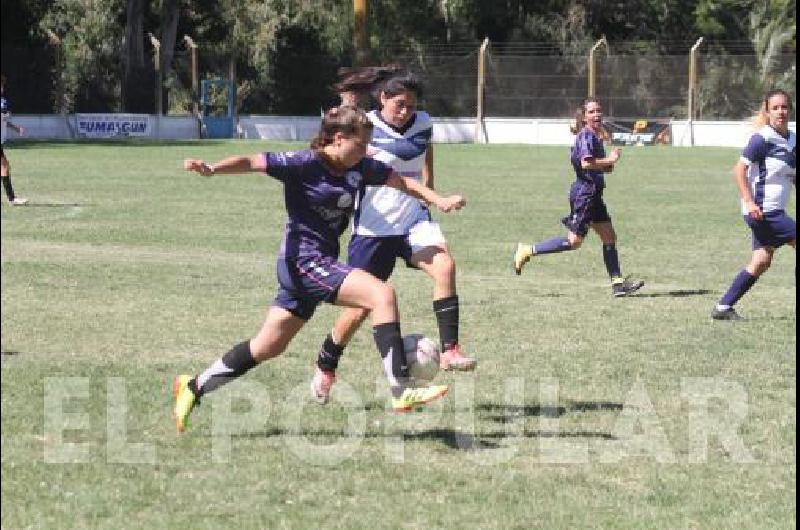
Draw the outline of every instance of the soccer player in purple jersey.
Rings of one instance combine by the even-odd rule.
[[[417,388],[410,386],[394,290],[390,286],[364,271],[338,262],[339,240],[355,208],[357,197],[368,184],[390,186],[435,205],[444,212],[460,209],[466,203],[460,195],[442,197],[414,180],[403,177],[381,162],[365,157],[373,125],[362,111],[351,107],[338,107],[325,112],[320,129],[309,150],[292,153],[262,153],[251,156],[234,156],[211,165],[199,160],[185,160],[184,167],[205,176],[226,173],[265,172],[283,183],[288,220],[277,263],[277,275],[280,288],[261,329],[255,337],[237,345],[197,376],[179,375],[174,380],[175,403],[173,411],[178,432],[185,430],[191,412],[202,396],[241,376],[261,362],[280,355],[322,302],[367,309],[371,312],[374,336],[392,392],[392,407],[399,412],[412,410],[446,394],[449,388],[443,385]]]
[[[0,143],[0,175],[3,187],[10,205],[15,206],[21,206],[28,203],[28,199],[16,196],[11,182],[10,171],[10,166],[2,147],[6,143],[7,133],[7,128],[11,128],[21,135],[24,135],[24,128],[15,124],[10,121],[11,111],[10,104],[5,96],[5,90],[6,80],[5,76],[0,75],[0,134],[1,138]]]
[[[602,131],[602,109],[598,100],[590,97],[577,109],[574,129],[577,134],[570,159],[577,178],[570,190],[570,201],[571,213],[561,221],[568,230],[567,236],[556,237],[534,244],[518,243],[513,260],[516,274],[521,274],[524,265],[534,256],[580,249],[590,227],[598,234],[602,241],[604,263],[611,279],[612,293],[616,298],[626,296],[642,288],[645,282],[622,277],[616,245],[616,234],[606,206],[603,200],[603,192],[605,185],[604,173],[611,173],[620,156],[620,149],[615,149],[607,156],[600,136]]]
[[[756,131],[751,137],[734,169],[734,177],[741,199],[742,212],[745,221],[752,231],[752,256],[746,267],[738,273],[729,289],[718,302],[711,314],[713,319],[733,321],[742,319],[733,307],[770,266],[776,249],[786,244],[796,249],[796,223],[785,211],[796,176],[796,135],[787,128],[791,103],[789,94],[782,90],[772,90],[766,94],[758,114],[754,120]]]
[[[456,290],[456,268],[440,226],[433,220],[427,207],[418,200],[385,186],[368,186],[360,201],[359,213],[354,217],[352,235],[348,249],[348,265],[362,269],[385,281],[392,275],[397,260],[401,259],[409,266],[425,272],[433,281],[433,310],[437,320],[442,348],[439,367],[445,370],[472,371],[477,361],[464,355],[459,340],[459,300]],[[416,108],[423,87],[416,76],[397,65],[345,69],[343,79],[335,86],[343,100],[347,98],[363,103],[370,97],[379,102],[379,108],[367,114],[374,126],[368,152],[370,156],[389,165],[401,175],[413,178],[430,189],[434,187],[433,152],[431,144],[432,126],[429,114]],[[343,351],[370,312],[360,308],[348,308],[342,312],[321,347],[311,388],[314,397],[321,404],[327,403]]]

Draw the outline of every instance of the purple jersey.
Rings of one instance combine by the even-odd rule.
[[[588,181],[594,183],[597,190],[604,189],[604,176],[602,171],[596,170],[586,170],[581,167],[581,162],[587,158],[593,158],[597,159],[605,157],[605,152],[602,140],[588,127],[584,127],[576,136],[575,143],[571,150],[571,155],[570,159],[576,174],[577,179],[581,181]]]
[[[284,183],[284,196],[288,219],[279,257],[286,258],[295,258],[303,256],[322,255],[337,257],[339,253],[339,238],[346,228],[358,196],[362,193],[365,185],[384,185],[392,171],[391,167],[370,158],[365,158],[342,174],[338,174],[326,165],[314,150],[305,150],[300,152],[265,153],[266,173]]]

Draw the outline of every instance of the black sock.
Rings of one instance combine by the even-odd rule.
[[[443,351],[457,344],[459,339],[459,299],[457,294],[449,297],[433,301],[433,307],[438,324],[440,339]]]
[[[194,385],[197,390],[195,393],[198,397],[208,392],[213,391],[246,373],[258,363],[253,359],[248,340],[236,345],[227,353],[222,358],[218,360],[197,377]]]
[[[323,370],[333,372],[337,369],[340,358],[344,351],[345,346],[341,346],[335,343],[331,334],[328,334],[318,355],[317,364],[318,367]]]
[[[9,202],[14,201],[15,195],[11,181],[10,176],[2,177],[2,183]]]
[[[390,322],[388,323],[380,324],[373,327],[373,336],[382,358],[386,375],[389,380],[392,392],[395,397],[398,397],[408,382],[409,375],[399,322]]]
[[[613,279],[621,276],[621,271],[619,263],[618,254],[615,245],[611,245],[603,244],[603,256],[605,265],[609,276]]]

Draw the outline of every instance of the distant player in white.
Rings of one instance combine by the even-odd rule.
[[[5,88],[6,80],[5,76],[0,76],[0,114],[1,118],[0,133],[1,140],[0,145],[0,176],[2,179],[2,184],[10,205],[18,206],[27,204],[28,200],[24,198],[16,196],[11,181],[9,163],[4,153],[3,147],[7,139],[7,128],[11,128],[21,135],[24,135],[24,128],[16,125],[10,121],[11,114],[10,104],[5,97]]]
[[[459,342],[459,301],[456,291],[455,264],[438,223],[434,222],[427,207],[418,200],[404,196],[385,186],[367,186],[352,221],[352,236],[348,250],[348,264],[366,271],[385,281],[392,275],[397,258],[402,258],[408,266],[421,269],[433,279],[433,308],[437,319],[442,347],[440,365],[441,369],[467,371],[475,369],[476,361],[463,355]],[[380,109],[370,112],[368,116],[374,126],[368,154],[390,166],[402,176],[414,178],[430,188],[434,188],[433,155],[431,146],[432,124],[428,113],[415,110],[422,88],[414,75],[396,65],[385,67],[370,67],[348,70],[349,84],[346,79],[335,86],[341,95],[362,102],[370,95],[380,103]],[[327,402],[339,360],[345,347],[368,314],[365,310],[353,308],[342,313],[324,343],[318,356],[316,373],[312,383],[312,390],[319,403]]]
[[[734,308],[735,304],[770,266],[775,250],[786,243],[796,249],[796,222],[785,211],[796,176],[796,135],[787,128],[791,103],[788,93],[782,90],[772,90],[765,96],[756,123],[758,129],[751,137],[734,169],[736,183],[741,197],[742,211],[745,221],[751,229],[753,253],[749,264],[737,275],[729,289],[720,300],[712,312],[712,318],[719,320],[741,320]]]

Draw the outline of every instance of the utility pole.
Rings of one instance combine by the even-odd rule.
[[[361,67],[369,62],[369,50],[367,24],[367,6],[368,0],[353,0],[354,18],[354,36],[355,64]]]

